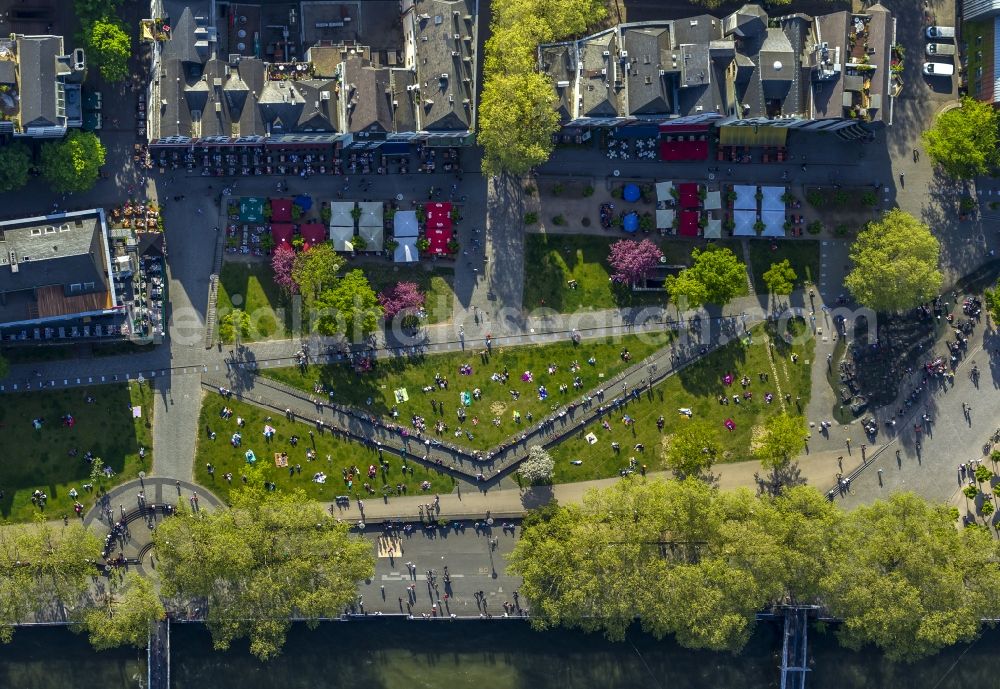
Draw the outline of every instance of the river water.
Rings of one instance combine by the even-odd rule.
[[[742,655],[689,651],[633,631],[625,643],[611,644],[597,636],[561,631],[535,633],[518,621],[422,623],[375,619],[361,622],[324,624],[313,632],[302,626],[292,629],[284,653],[271,663],[259,664],[240,644],[224,654],[213,651],[207,631],[195,625],[172,626],[172,689],[440,689],[719,689],[759,689],[778,687],[779,625],[762,624]],[[991,631],[973,645],[956,647],[914,665],[891,664],[875,651],[853,652],[841,649],[832,637],[814,631],[809,635],[813,669],[808,686],[817,689],[921,689],[1000,688],[1000,631]],[[145,652],[133,650],[94,653],[85,638],[58,628],[18,630],[12,644],[0,647],[0,689],[133,689],[145,680]]]

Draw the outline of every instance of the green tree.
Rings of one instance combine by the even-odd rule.
[[[822,598],[832,614],[843,621],[837,635],[845,646],[856,650],[869,643],[880,647],[890,660],[911,660],[931,654],[951,645],[975,639],[985,618],[996,618],[1000,609],[1000,565],[997,561],[997,543],[985,529],[955,529],[953,514],[947,505],[933,505],[912,494],[899,492],[887,500],[854,509],[831,539],[827,573],[822,579]]]
[[[147,645],[149,633],[154,623],[165,618],[165,609],[151,581],[135,572],[129,572],[120,580],[114,576],[100,582],[102,589],[98,594],[96,604],[83,610],[78,628],[87,630],[92,646],[98,651],[127,646],[143,648]]]
[[[691,251],[692,265],[675,276],[667,276],[666,287],[672,303],[677,303],[676,299],[682,296],[686,297],[690,306],[695,307],[703,303],[724,305],[735,297],[747,293],[747,279],[746,268],[728,248],[709,248],[703,251],[696,249]]]
[[[69,192],[81,192],[90,189],[97,180],[100,167],[105,164],[106,151],[97,136],[91,132],[73,131],[61,141],[46,142],[41,146],[40,167],[43,175],[55,191],[62,193]]]
[[[682,425],[669,439],[669,443],[665,452],[665,461],[667,466],[679,480],[689,477],[710,479],[712,467],[723,453],[716,434],[706,421],[692,421]]]
[[[803,418],[784,412],[776,416],[772,417],[765,423],[763,434],[752,449],[753,454],[761,463],[764,469],[771,470],[788,465],[803,449],[808,431]]]
[[[97,536],[75,521],[66,526],[54,527],[40,517],[36,524],[19,526],[8,525],[0,529],[0,641],[9,642],[13,636],[14,624],[33,620],[35,614],[52,615],[63,619],[81,601],[96,571],[94,564],[101,556],[101,544]]]
[[[860,303],[879,312],[902,312],[931,299],[940,292],[943,276],[938,268],[940,245],[927,226],[911,215],[899,209],[892,209],[884,214],[880,220],[870,222],[858,235],[850,250],[850,257],[854,266],[843,282]]]
[[[302,491],[272,492],[263,488],[263,471],[251,470],[248,484],[231,493],[232,509],[192,514],[181,511],[178,516],[162,521],[154,534],[163,594],[169,598],[206,600],[206,620],[216,649],[225,650],[235,638],[249,638],[251,653],[264,660],[280,654],[293,615],[302,617],[313,627],[320,618],[339,615],[343,608],[356,600],[356,582],[374,575],[374,559],[371,544],[349,534],[349,526],[330,515],[320,503],[308,500]]]
[[[555,107],[557,99],[553,86],[546,75],[534,72],[496,73],[485,78],[479,108],[479,132],[477,140],[484,150],[483,169],[486,174],[506,173],[521,175],[547,160],[554,146],[552,137],[559,129],[559,119]]]
[[[25,144],[15,141],[0,147],[0,192],[14,191],[23,187],[27,183],[32,159],[31,151]]]
[[[951,109],[938,116],[933,126],[922,135],[928,153],[934,161],[949,176],[961,179],[970,179],[987,173],[991,167],[998,163],[997,145],[1000,117],[991,104],[966,97],[961,100],[961,107]]]
[[[249,337],[250,333],[251,320],[249,314],[240,309],[234,309],[223,316],[220,321],[219,332],[220,337],[224,342],[231,343],[237,340]]]
[[[103,18],[116,16],[118,7],[121,5],[122,0],[74,0],[74,10],[76,15],[80,20],[82,26],[86,27]]]
[[[376,294],[362,271],[357,269],[347,273],[330,289],[323,292],[317,303],[321,310],[317,323],[318,331],[325,335],[343,334],[352,339],[358,339],[375,331],[383,311]]]
[[[787,258],[783,260],[772,264],[768,270],[764,272],[762,276],[769,292],[774,295],[790,295],[793,290],[798,276]]]
[[[9,362],[5,357],[0,356],[0,380],[5,378],[9,375],[10,367]]]
[[[338,274],[344,265],[345,261],[333,248],[329,243],[323,243],[295,256],[291,274],[292,278],[302,295],[307,307],[311,307],[315,301],[324,290],[330,288],[336,283]]]
[[[125,80],[129,73],[128,61],[132,53],[130,36],[118,18],[105,17],[94,22],[89,29],[87,37],[87,42],[98,63],[102,77],[107,81],[113,83]]]
[[[1000,280],[993,289],[986,289],[984,295],[984,303],[989,315],[992,319],[994,327],[1000,326]]]

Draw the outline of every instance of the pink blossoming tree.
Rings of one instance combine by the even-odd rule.
[[[385,318],[390,319],[402,313],[407,321],[411,318],[415,321],[415,312],[425,304],[425,296],[420,290],[418,284],[411,282],[398,282],[391,291],[381,292],[378,296],[378,302],[382,306]]]
[[[287,244],[281,244],[274,252],[272,259],[272,267],[275,283],[289,294],[298,294],[298,286],[292,277],[292,272],[296,254],[293,248]]]
[[[621,240],[614,243],[611,248],[608,260],[614,271],[611,278],[614,282],[628,284],[645,278],[660,261],[664,255],[657,245],[648,238],[641,241],[629,240]]]

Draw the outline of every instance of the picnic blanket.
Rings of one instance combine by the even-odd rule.
[[[247,450],[245,453],[245,458],[248,464],[254,464],[256,461],[256,457],[252,450]]]
[[[396,403],[402,403],[408,401],[408,392],[406,388],[399,388],[394,391],[394,394]]]
[[[469,391],[461,391],[460,396],[461,402],[466,406],[471,406],[472,401],[472,397]]]
[[[288,461],[287,456],[284,456],[283,453],[276,452],[274,455],[274,463],[277,468],[283,468],[288,466]]]

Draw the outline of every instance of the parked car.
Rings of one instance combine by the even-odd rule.
[[[926,46],[926,54],[930,56],[950,56],[956,54],[956,46],[952,44],[938,43],[928,43]]]
[[[925,62],[923,66],[923,74],[931,76],[953,76],[955,71],[954,66],[948,63],[930,62]]]
[[[926,28],[925,34],[928,39],[955,39],[955,27],[949,26],[931,26]]]

